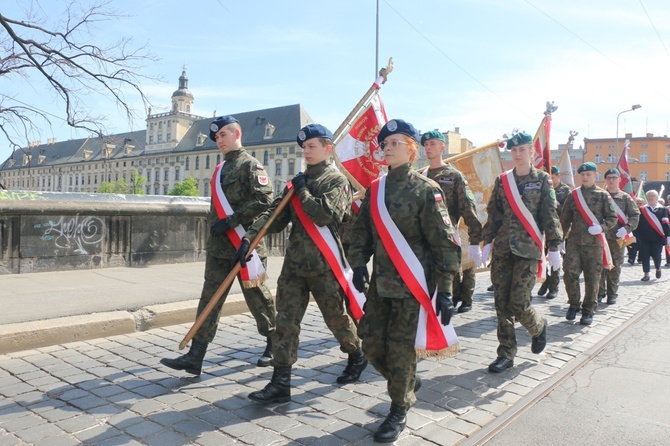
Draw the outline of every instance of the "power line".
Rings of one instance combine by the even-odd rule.
[[[639,0],[640,4],[646,15],[651,25],[666,53],[666,54],[670,60],[670,52],[669,52],[652,20],[647,11],[642,1],[643,0]]]

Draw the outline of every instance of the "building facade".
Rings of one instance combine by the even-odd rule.
[[[670,138],[666,135],[662,136],[654,136],[651,132],[642,137],[634,137],[632,133],[626,133],[623,138],[618,138],[618,148],[616,138],[584,139],[586,152],[584,160],[595,162],[599,167],[599,186],[604,183],[603,174],[609,168],[617,166],[626,141],[630,142],[629,164],[630,172],[633,181],[643,181],[647,182],[654,181],[665,182],[670,181]]]
[[[577,169],[585,161],[585,156],[586,150],[581,146],[578,148],[569,149],[570,162],[576,186],[581,186],[581,180],[576,173]],[[504,170],[512,169],[514,166],[510,150],[501,150],[501,158],[503,162],[503,166]],[[552,165],[557,165],[564,151],[566,144],[559,144],[558,149],[549,151],[551,152]]]
[[[96,136],[60,142],[49,139],[45,145],[38,141],[17,151],[0,165],[0,182],[6,189],[21,190],[95,193],[103,181],[114,182],[122,178],[129,186],[133,169],[147,179],[144,189],[147,195],[166,195],[176,183],[190,177],[196,179],[200,196],[211,196],[210,182],[215,166],[221,162],[222,156],[215,143],[209,139],[209,125],[213,119],[194,115],[194,97],[188,89],[188,80],[185,70],[179,78],[179,88],[172,94],[170,112],[152,114],[150,108],[145,130],[115,134],[102,138]],[[300,104],[232,114],[239,120],[243,131],[242,145],[264,165],[278,194],[287,182],[302,169],[303,160],[302,149],[297,145],[296,138],[299,129],[313,121]]]

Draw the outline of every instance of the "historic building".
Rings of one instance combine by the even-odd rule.
[[[151,195],[165,195],[179,181],[192,177],[196,179],[200,196],[210,196],[210,181],[215,167],[221,160],[221,154],[215,143],[209,139],[209,125],[213,119],[194,115],[194,96],[188,89],[188,79],[184,70],[179,79],[179,88],[172,94],[170,112],[153,114],[149,111],[146,130],[115,134],[100,138],[96,136],[60,142],[49,139],[45,145],[39,141],[17,151],[0,166],[0,183],[9,189],[22,190],[76,192],[96,192],[103,181],[113,182],[121,178],[129,185],[133,169],[146,178],[145,193]],[[313,121],[300,104],[279,107],[232,114],[239,120],[243,130],[242,145],[265,166],[278,194],[284,186],[303,166],[302,149],[295,143],[298,130]]]

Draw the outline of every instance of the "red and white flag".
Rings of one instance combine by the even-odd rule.
[[[551,113],[546,113],[534,138],[535,157],[534,164],[535,168],[540,169],[544,169],[547,173],[551,174],[550,134],[552,117]]]
[[[626,138],[624,147],[620,158],[618,164],[618,169],[620,173],[619,188],[620,189],[634,197],[635,197],[634,191],[633,191],[629,165],[628,160],[628,156],[630,149],[630,141]]]
[[[379,176],[379,166],[386,165],[383,159],[383,152],[380,148],[377,139],[377,135],[387,120],[386,112],[378,91],[384,78],[380,77],[373,83],[376,90],[368,104],[355,119],[348,132],[337,144],[334,149],[336,156],[342,165],[360,184],[363,188],[367,189],[373,180]]]

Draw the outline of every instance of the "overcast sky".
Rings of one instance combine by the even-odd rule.
[[[379,67],[393,56],[395,68],[381,92],[389,117],[406,119],[422,130],[460,128],[462,136],[481,146],[518,127],[532,133],[536,130],[548,99],[559,106],[553,117],[552,148],[567,141],[569,130],[579,131],[578,139],[615,137],[618,113],[640,103],[640,110],[620,115],[619,133],[667,135],[670,122],[670,2],[666,0],[445,0],[426,1],[380,0]],[[314,120],[335,130],[375,79],[375,0],[336,0],[230,1],[114,0],[110,5],[130,16],[100,24],[92,39],[110,40],[131,34],[138,43],[145,43],[160,60],[145,67],[145,74],[162,77],[165,82],[146,82],[143,86],[153,103],[153,112],[168,111],[172,92],[177,88],[182,65],[186,65],[190,89],[195,97],[195,114],[207,117],[300,103]],[[62,117],[58,102],[37,79],[0,78],[0,91]],[[109,128],[114,132],[143,129],[146,111],[140,102],[134,102],[139,118],[132,124],[111,104],[91,96],[89,105],[109,117]],[[54,119],[54,127],[34,136],[43,142],[52,137],[62,140],[87,136]],[[3,15],[19,19],[27,0],[4,0],[0,9]],[[64,2],[43,0],[39,5],[53,19],[58,17]],[[0,136],[0,157],[3,161],[12,152],[6,140]]]

